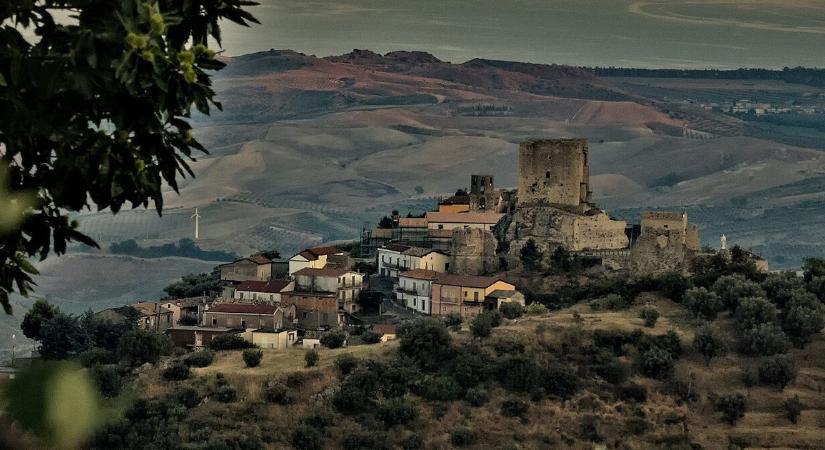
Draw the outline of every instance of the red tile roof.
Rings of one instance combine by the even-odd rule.
[[[257,255],[246,258],[254,262],[259,265],[270,264],[272,261],[268,258],[264,256],[260,255]]]
[[[413,269],[413,270],[401,272],[398,277],[402,277],[423,280],[436,280],[440,277],[446,275],[445,273],[435,271],[431,270],[421,269]]]
[[[279,293],[289,284],[289,280],[276,280],[264,281],[248,280],[240,283],[235,290],[244,291],[274,293]]]
[[[205,312],[246,314],[269,315],[273,314],[277,311],[278,307],[274,305],[264,304],[253,304],[231,303],[223,303],[215,305]]]
[[[501,280],[497,278],[482,276],[459,275],[447,274],[438,279],[435,283],[443,285],[477,288],[485,288]]]
[[[334,246],[325,246],[321,247],[316,247],[303,250],[298,254],[310,261],[317,260],[320,256],[337,254],[339,253],[343,253],[343,251]]]
[[[479,224],[495,224],[505,215],[500,213],[486,212],[482,213],[472,212],[461,213],[443,212],[427,212],[426,216],[429,223],[456,223]]]
[[[344,275],[348,273],[355,273],[351,270],[342,268],[311,268],[307,267],[302,269],[295,272],[294,275],[312,276],[331,277],[338,277]]]
[[[401,253],[411,248],[411,247],[406,245],[395,243],[388,243],[383,247],[384,249],[396,252]]]

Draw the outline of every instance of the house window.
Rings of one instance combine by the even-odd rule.
[[[468,292],[466,291],[463,292],[464,296],[465,297],[469,296],[468,295]]]
[[[241,328],[246,329],[246,320],[241,320]]]
[[[215,326],[216,326],[218,321],[216,320],[218,319],[214,318],[212,320],[212,325]]]
[[[302,314],[302,318],[305,319],[309,318],[308,317],[308,313],[307,312],[303,312]]]
[[[478,292],[474,292],[474,301],[478,301],[479,299],[479,297]]]
[[[438,227],[439,230],[443,230],[444,229],[444,225],[443,224],[439,224]]]

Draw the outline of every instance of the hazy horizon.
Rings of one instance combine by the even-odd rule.
[[[416,50],[427,51],[446,61],[463,62],[476,57],[542,63],[554,63],[587,66],[658,67],[669,68],[729,68],[750,67],[779,68],[788,66],[825,67],[821,43],[825,37],[825,6],[813,1],[744,0],[736,4],[715,0],[696,2],[642,2],[626,0],[520,0],[503,4],[490,0],[395,2],[391,3],[378,0],[350,0],[346,2],[279,0],[259,0],[263,5],[249,9],[261,21],[261,25],[248,28],[229,26],[224,29],[224,46],[227,55],[237,55],[272,49],[290,49],[319,56],[338,55],[359,47],[383,53],[395,50]]]

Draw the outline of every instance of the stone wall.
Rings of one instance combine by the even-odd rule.
[[[567,248],[574,251],[593,250],[623,249],[628,247],[629,241],[625,232],[626,222],[611,219],[606,213],[600,212],[594,215],[571,216],[562,220],[562,229],[567,240]]]
[[[689,269],[689,263],[694,253],[688,249],[684,243],[685,239],[685,234],[677,230],[653,230],[648,233],[641,235],[631,250],[631,268],[634,272],[652,274],[674,271],[683,273]]]
[[[545,204],[553,204],[577,207],[589,201],[589,193],[588,145],[586,139],[559,139],[555,140],[533,140],[522,143],[519,148],[518,205]]]
[[[498,243],[492,232],[476,228],[454,229],[451,241],[451,247],[450,272],[455,274],[474,275],[483,275],[493,273],[499,270],[499,260],[496,252]]]

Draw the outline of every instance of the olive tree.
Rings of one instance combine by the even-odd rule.
[[[28,260],[64,253],[72,240],[95,246],[95,241],[78,231],[78,223],[70,219],[69,213],[94,208],[116,213],[125,207],[154,207],[160,215],[163,207],[163,191],[166,186],[178,191],[178,178],[193,174],[188,164],[195,151],[206,151],[192,135],[189,121],[194,109],[208,115],[212,107],[220,108],[211,85],[210,71],[221,69],[225,64],[216,59],[208,38],[221,45],[220,21],[227,20],[243,25],[258,21],[243,8],[257,3],[247,0],[123,0],[115,2],[108,0],[0,0],[0,158],[0,304],[10,313],[9,293],[29,294],[34,286],[32,276],[38,272]],[[66,22],[56,18],[70,16]]]

